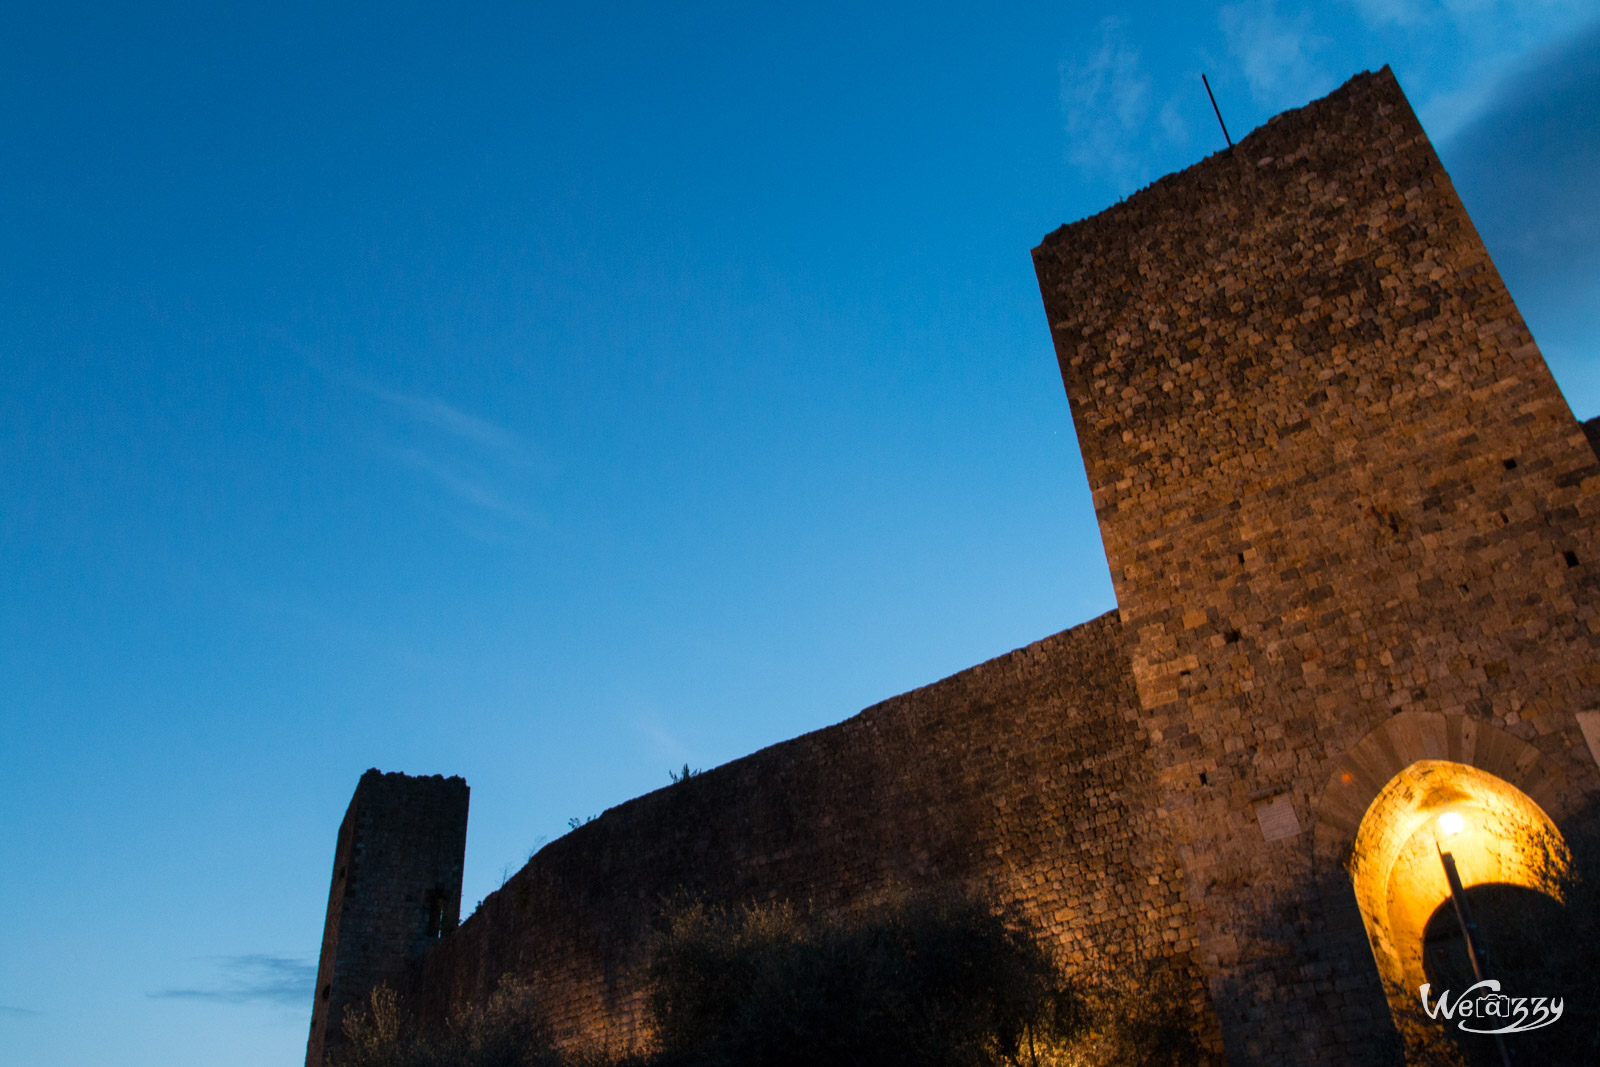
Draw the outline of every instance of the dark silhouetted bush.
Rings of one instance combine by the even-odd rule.
[[[376,990],[367,1009],[346,1018],[347,1049],[330,1067],[893,1067],[1186,1067],[1204,1060],[1187,985],[1159,967],[1122,970],[1095,982],[1072,983],[1057,968],[1026,924],[977,900],[950,895],[912,897],[852,916],[805,920],[783,905],[721,910],[690,904],[669,911],[648,972],[654,1046],[649,1052],[604,1063],[555,1051],[527,985],[507,977],[487,1002],[458,1014],[437,1032],[418,1032],[388,988]]]
[[[453,1016],[445,1027],[433,1033],[416,1029],[395,993],[384,985],[373,992],[366,1011],[347,1014],[343,1028],[347,1043],[343,1053],[329,1059],[330,1067],[577,1067],[573,1060],[555,1051],[527,984],[507,976],[487,1000]]]
[[[730,1067],[749,1064],[955,1067],[1052,1062],[1086,1022],[1084,1006],[1025,927],[976,901],[943,896],[911,899],[855,917],[806,923],[784,906],[718,911],[692,905],[675,911],[653,957],[651,1005],[660,1067]]]
[[[1201,1007],[1190,998],[1202,988],[1198,975],[1181,973],[1163,960],[1146,963],[1134,963],[1081,980],[1086,1013],[1085,1026],[1066,1050],[1061,1063],[1079,1067],[1189,1067],[1211,1061],[1200,1039],[1203,1027]]]

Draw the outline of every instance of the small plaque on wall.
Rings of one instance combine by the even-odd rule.
[[[1287,793],[1254,802],[1254,808],[1264,840],[1270,842],[1297,836],[1301,831],[1291,798]]]

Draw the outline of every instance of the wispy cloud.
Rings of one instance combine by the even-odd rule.
[[[1189,138],[1189,129],[1177,100],[1169,99],[1163,105],[1159,113],[1159,119],[1163,134],[1169,142],[1178,145],[1186,144]]]
[[[1430,10],[1434,5],[1432,0],[1350,0],[1365,22],[1375,26],[1395,25],[1408,26],[1422,22],[1431,14]]]
[[[18,1018],[27,1018],[40,1016],[44,1013],[34,1010],[15,1006],[0,1004],[0,1016]]]
[[[557,468],[546,453],[527,436],[438,396],[397,390],[291,343],[288,349],[302,363],[343,386],[379,403],[380,440],[372,445],[378,454],[417,476],[445,501],[444,518],[463,532],[482,542],[504,542],[520,527],[539,527],[547,525],[532,502],[535,480],[553,477]]]
[[[1219,22],[1230,53],[1238,62],[1253,95],[1258,102],[1276,107],[1307,99],[1328,87],[1329,79],[1311,57],[1326,42],[1311,31],[1311,14],[1303,9],[1290,17],[1280,15],[1275,0],[1248,0],[1244,3],[1221,8]]]
[[[554,465],[539,447],[522,434],[438,397],[397,391],[349,373],[327,367],[327,372],[357,391],[380,402],[385,427],[375,451],[419,477],[448,502],[447,517],[459,529],[480,541],[503,541],[514,527],[538,527],[546,525],[533,503],[534,481],[554,475]]]
[[[466,461],[433,453],[414,447],[398,446],[384,448],[382,453],[403,465],[424,475],[458,501],[482,510],[529,525],[535,524],[536,520],[532,512],[510,497],[490,473]]]
[[[1559,46],[1592,25],[1597,13],[1593,0],[1347,0],[1368,28],[1392,41],[1397,37],[1408,43],[1398,51],[1421,55],[1449,56],[1429,80],[1426,64],[1416,64],[1417,82],[1407,84],[1423,123],[1435,142],[1447,140],[1493,109],[1503,93],[1503,84],[1533,53]]]
[[[516,462],[530,462],[534,457],[532,451],[519,435],[476,416],[467,413],[437,398],[407,395],[373,386],[365,386],[366,391],[385,402],[414,422],[439,430],[461,441],[484,447]]]
[[[1477,20],[1487,17],[1513,17],[1521,21],[1546,19],[1552,17],[1566,19],[1574,16],[1593,17],[1594,12],[1592,0],[1435,0],[1451,17],[1459,21]]]
[[[315,988],[316,963],[305,958],[252,954],[213,958],[219,972],[211,983],[191,988],[173,988],[147,994],[150,998],[199,1000],[233,1004],[264,1003],[302,1007],[310,1003]]]
[[[634,726],[653,746],[658,754],[667,758],[674,765],[680,761],[687,760],[689,756],[689,749],[666,728],[656,713],[652,712],[647,714],[637,716],[634,720]]]
[[[1122,178],[1138,168],[1140,162],[1136,148],[1147,125],[1151,94],[1150,80],[1142,68],[1140,52],[1128,43],[1123,20],[1112,17],[1100,21],[1098,43],[1088,55],[1059,64],[1060,102],[1067,136],[1069,160],[1080,169]]]
[[[1068,161],[1082,174],[1093,179],[1108,179],[1126,192],[1173,166],[1175,150],[1186,150],[1191,139],[1190,118],[1182,104],[1193,97],[1194,86],[1173,87],[1170,83],[1158,90],[1138,48],[1131,44],[1125,20],[1113,17],[1100,20],[1094,42],[1080,55],[1064,60],[1058,67],[1061,109],[1066,136]]]
[[[1600,204],[1592,194],[1595,173],[1600,170],[1600,22],[1585,33],[1527,58],[1517,72],[1495,84],[1494,99],[1441,150],[1503,274],[1542,292],[1565,291],[1580,301],[1594,286],[1594,270],[1600,266]]]

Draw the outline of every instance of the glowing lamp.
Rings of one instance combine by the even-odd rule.
[[[1463,828],[1463,818],[1458,812],[1448,811],[1440,815],[1438,821],[1439,830],[1445,837],[1452,837],[1460,833]]]

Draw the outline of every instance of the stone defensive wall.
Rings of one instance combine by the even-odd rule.
[[[1112,613],[870,708],[847,721],[779,744],[622,804],[547,846],[426,957],[414,995],[428,1016],[487,994],[505,973],[531,981],[562,1042],[620,1052],[643,1038],[646,954],[663,904],[684,893],[716,905],[787,901],[822,914],[842,913],[919,889],[959,886],[1016,907],[1039,929],[1062,963],[1074,969],[1122,965],[1133,959],[1177,958],[1178,970],[1194,976],[1195,935],[1177,859],[1166,845],[1117,617]],[[1191,997],[1205,1000],[1196,976]]]
[[[848,914],[908,892],[961,888],[1018,909],[1067,968],[1091,971],[1153,960],[1180,977],[1232,1065],[1391,1063],[1402,1037],[1395,1024],[1425,978],[1422,931],[1449,902],[1438,835],[1445,815],[1473,828],[1451,845],[1466,888],[1503,883],[1543,893],[1539,843],[1595,831],[1600,795],[1600,460],[1571,412],[1394,76],[1385,68],[1269,122],[1235,145],[1047,237],[1033,257],[1115,587],[1119,610],[807,734],[618,806],[543,849],[455,931],[427,942],[447,864],[424,855],[399,874],[370,865],[372,883],[411,907],[375,913],[335,877],[325,952],[404,924],[413,1004],[426,1017],[487,995],[504,974],[528,980],[564,1044],[624,1052],[644,1040],[647,953],[667,902],[692,898],[723,907],[781,900],[817,914]],[[354,976],[332,1001],[365,992]]]

